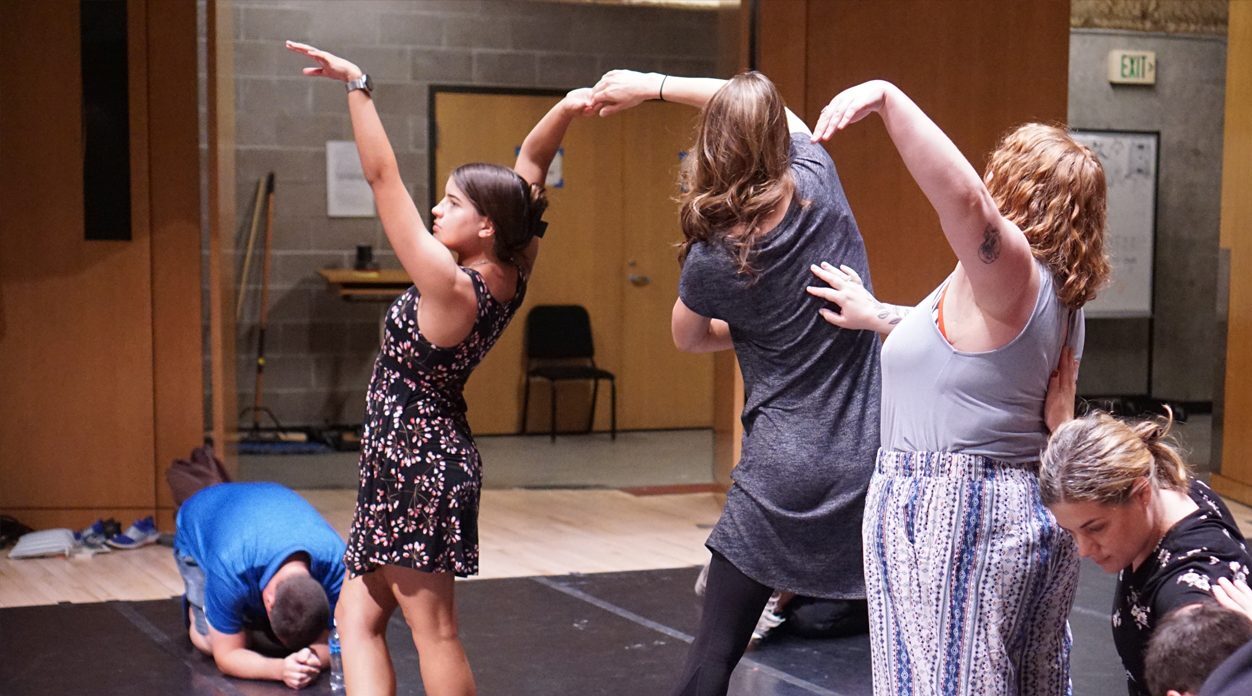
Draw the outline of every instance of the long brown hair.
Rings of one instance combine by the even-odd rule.
[[[984,181],[1001,213],[1026,234],[1035,257],[1048,266],[1057,282],[1057,295],[1067,307],[1078,309],[1093,298],[1108,279],[1110,268],[1105,252],[1106,210],[1106,184],[1103,168],[1098,158],[1061,128],[1037,123],[1026,123],[1007,133],[1001,140],[987,165]]]
[[[450,177],[464,193],[477,212],[491,220],[495,230],[493,250],[497,258],[502,262],[516,265],[520,260],[522,252],[529,244],[547,207],[546,193],[541,186],[531,184],[513,170],[500,165],[485,163],[469,163],[456,168]]]
[[[684,260],[691,246],[698,242],[720,242],[735,256],[739,273],[752,275],[751,256],[754,244],[760,233],[760,223],[795,189],[789,166],[789,130],[784,102],[775,85],[761,73],[753,71],[740,74],[731,79],[716,92],[702,112],[694,145],[684,163],[680,218],[684,241],[681,246],[680,261]]]

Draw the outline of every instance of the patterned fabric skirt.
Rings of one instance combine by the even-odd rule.
[[[443,416],[452,408],[427,394],[415,398],[403,378],[377,381],[388,388],[370,390],[360,462],[358,497],[344,557],[345,567],[354,578],[386,565],[400,566],[427,572],[447,572],[462,577],[477,574],[479,565],[478,522],[481,482],[481,461],[467,422],[461,416]]]
[[[1071,642],[1067,620],[1077,587],[1079,560],[1073,538],[1060,527],[1040,499],[1036,464],[1011,464],[971,454],[880,451],[868,494],[863,526],[867,593],[869,601],[874,693],[880,695],[948,696],[952,695],[1047,696],[1072,694],[1068,664]]]

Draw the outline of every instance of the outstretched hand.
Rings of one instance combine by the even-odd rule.
[[[359,67],[344,59],[306,44],[292,41],[286,41],[286,48],[293,52],[307,56],[318,63],[318,67],[307,67],[302,70],[304,75],[313,76],[320,76],[341,81],[346,81],[359,78],[363,73]]]
[[[857,271],[844,264],[837,268],[823,261],[820,265],[811,265],[810,271],[830,287],[812,286],[805,288],[809,294],[837,305],[839,312],[826,307],[819,310],[823,318],[829,323],[840,328],[858,330],[875,328],[878,317],[885,309],[865,287]]]
[[[813,130],[812,142],[828,141],[835,133],[879,110],[885,102],[887,92],[891,84],[881,80],[872,80],[847,89],[839,93],[822,109],[818,120]]]
[[[593,110],[601,116],[608,116],[633,107],[649,99],[660,96],[660,82],[662,77],[654,73],[644,73],[628,70],[611,70],[603,75],[592,90]]]

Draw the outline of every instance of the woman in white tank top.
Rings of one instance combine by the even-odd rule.
[[[1052,371],[1081,351],[1083,304],[1092,298],[1110,272],[1103,250],[1106,185],[1099,160],[1061,129],[1039,124],[1020,125],[1001,140],[982,179],[951,141],[906,95],[889,83],[874,80],[841,92],[822,112],[813,137],[823,140],[872,113],[878,113],[906,166],[938,214],[944,235],[959,261],[950,276],[913,310],[879,303],[860,286],[855,274],[825,264],[812,270],[830,286],[808,291],[839,306],[821,312],[835,326],[891,333],[882,350],[882,445],[867,501],[863,530],[876,694],[1070,694],[1068,617],[1077,580],[1078,561],[1073,542],[1039,500],[1038,455],[1046,440],[1044,405]]]

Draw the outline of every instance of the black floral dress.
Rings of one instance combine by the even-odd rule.
[[[519,272],[516,295],[508,304],[495,300],[479,272],[463,267],[473,282],[477,299],[477,318],[469,335],[457,347],[435,347],[420,332],[417,320],[418,290],[412,286],[389,307],[380,349],[367,394],[365,424],[359,468],[360,484],[344,562],[353,577],[370,572],[382,565],[396,565],[429,572],[450,572],[462,577],[478,573],[478,515],[482,465],[466,417],[463,387],[471,372],[499,338],[525,297],[526,277]]]
[[[1188,604],[1215,601],[1210,591],[1218,579],[1247,580],[1252,571],[1245,541],[1233,516],[1221,498],[1204,483],[1193,479],[1188,493],[1199,509],[1177,522],[1164,536],[1153,551],[1137,569],[1125,568],[1119,574],[1111,620],[1115,645],[1126,669],[1129,695],[1147,696],[1144,657],[1147,645],[1158,622],[1172,610]]]

